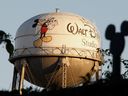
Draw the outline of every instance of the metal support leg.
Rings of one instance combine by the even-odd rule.
[[[12,86],[12,90],[16,90],[16,88],[17,76],[18,72],[15,66],[14,65],[13,77]]]
[[[95,61],[95,65],[94,70],[96,73],[95,72],[96,77],[96,81],[99,80],[99,62],[97,61]]]
[[[102,79],[101,78],[101,73],[102,75],[101,70],[102,72],[101,67],[100,65],[99,68],[96,74],[98,74],[96,76],[96,80]]]
[[[21,72],[20,76],[21,74],[20,79],[19,87],[20,95],[22,95],[23,83],[25,71],[25,64],[23,64]]]

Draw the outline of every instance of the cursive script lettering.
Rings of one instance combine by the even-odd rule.
[[[67,30],[68,32],[74,34],[72,35],[77,35],[77,34],[86,36],[90,36],[92,38],[96,38],[97,36],[97,34],[94,29],[93,29],[88,25],[84,25],[84,28],[80,28],[76,23],[72,24],[73,23],[69,23],[67,26]]]
[[[85,39],[82,39],[82,45],[85,46],[92,47],[93,48],[97,48],[97,44],[93,41],[90,42]]]

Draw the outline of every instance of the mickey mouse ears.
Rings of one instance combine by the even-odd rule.
[[[113,37],[115,33],[115,29],[116,30],[114,25],[112,24],[108,25],[108,27],[106,28],[105,35],[106,39],[111,40]]]
[[[128,21],[126,20],[124,21],[123,21],[121,25],[121,30],[120,28],[122,35],[127,36],[128,34]]]
[[[108,25],[106,29],[105,34],[106,39],[111,40],[115,34],[116,33],[116,29],[114,25],[113,24],[109,24],[111,25]],[[124,20],[121,24],[120,28],[121,34],[121,35],[126,36],[128,35],[128,21],[126,20]]]

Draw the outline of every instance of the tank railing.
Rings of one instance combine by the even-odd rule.
[[[71,57],[86,58],[94,60],[101,61],[102,59],[102,55],[100,51],[96,50],[92,50],[77,48],[72,48],[56,47],[41,47],[37,48],[32,47],[28,48],[24,48],[16,49],[14,52],[13,56],[11,58],[13,59],[14,58],[28,56],[62,56]],[[33,53],[33,49],[34,49],[36,53],[35,53]],[[65,50],[65,54],[63,53]],[[41,52],[39,53],[36,52]]]

